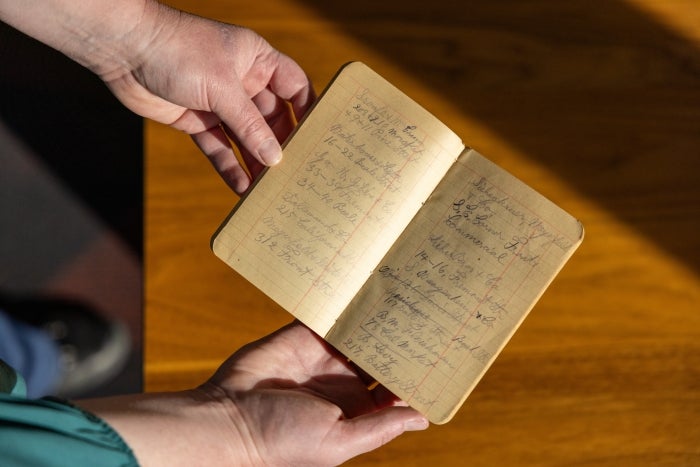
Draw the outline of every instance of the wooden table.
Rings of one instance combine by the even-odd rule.
[[[520,1],[484,2],[361,0],[339,6],[320,0],[270,0],[263,2],[177,0],[170,4],[202,15],[251,27],[302,64],[320,91],[343,62],[362,59],[452,127],[466,142],[580,218],[586,227],[587,238],[451,423],[407,434],[379,450],[352,460],[350,465],[700,465],[700,15],[696,0]],[[233,350],[288,323],[290,316],[240,278],[209,252],[209,237],[237,201],[186,136],[161,125],[147,123],[145,371],[146,390],[180,389],[201,383]]]

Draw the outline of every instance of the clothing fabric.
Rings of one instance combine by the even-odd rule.
[[[27,396],[31,398],[42,397],[51,393],[57,386],[62,375],[60,369],[59,350],[56,344],[49,335],[41,330],[16,320],[0,310],[0,358],[24,376],[27,387]]]
[[[0,463],[5,467],[34,466],[38,467],[81,466],[104,466],[137,467],[138,463],[133,453],[117,432],[101,419],[65,401],[52,398],[36,399],[26,399],[24,380],[16,371],[0,359]]]

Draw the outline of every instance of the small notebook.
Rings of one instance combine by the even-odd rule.
[[[579,221],[471,148],[466,147],[452,130],[364,64],[354,61],[341,69],[285,144],[283,162],[265,171],[213,236],[212,248],[217,256],[403,400],[437,424],[450,420],[582,240],[583,228]]]

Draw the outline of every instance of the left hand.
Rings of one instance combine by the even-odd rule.
[[[362,453],[378,448],[405,431],[428,428],[428,421],[415,410],[401,405],[398,399],[381,386],[370,391],[362,375],[348,363],[347,359],[302,324],[296,322],[261,340],[244,347],[231,357],[201,389],[219,400],[230,400],[230,417],[238,427],[251,458],[259,460],[266,465],[336,465]]]
[[[142,466],[233,465],[314,466],[338,465],[353,457],[380,447],[406,431],[428,428],[428,421],[414,409],[407,407],[382,386],[368,391],[363,375],[350,365],[344,357],[301,323],[295,322],[260,340],[247,345],[231,356],[206,383],[196,389],[170,393],[141,394],[81,401],[81,405],[99,416],[116,429],[133,450]]]

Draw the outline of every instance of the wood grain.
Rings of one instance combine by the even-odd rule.
[[[576,1],[431,2],[357,1],[347,5],[317,0],[250,2],[211,0],[177,0],[169,4],[203,15],[253,28],[302,65],[320,90],[344,61],[363,60],[447,123],[469,144],[581,219],[587,229],[585,241],[452,422],[420,433],[410,433],[380,449],[351,461],[349,465],[699,465],[700,461],[700,221],[700,16],[694,0]],[[208,239],[236,201],[186,135],[154,123],[146,124],[146,259],[145,378],[148,391],[178,389],[201,383],[230,352],[288,322],[291,318],[212,255]]]

